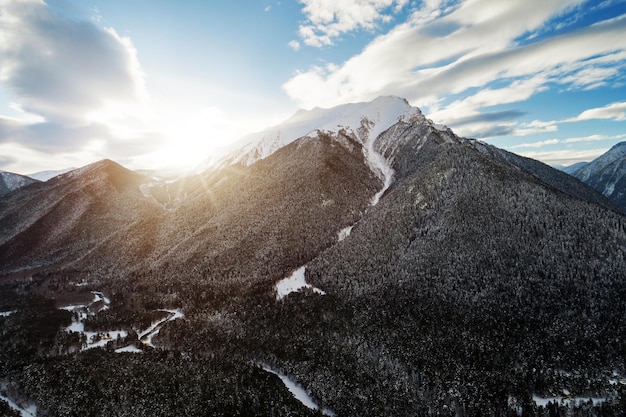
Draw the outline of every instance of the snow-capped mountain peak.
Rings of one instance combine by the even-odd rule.
[[[278,125],[245,137],[240,141],[245,144],[238,151],[226,158],[225,164],[239,163],[247,166],[259,160],[267,157],[279,149],[300,138],[308,135],[315,131],[332,132],[338,132],[343,129],[347,134],[351,134],[367,148],[369,139],[373,139],[393,125],[399,122],[418,122],[426,120],[419,109],[410,105],[405,99],[393,96],[382,96],[370,102],[352,103],[327,109],[317,108],[310,110],[300,110],[284,122]]]

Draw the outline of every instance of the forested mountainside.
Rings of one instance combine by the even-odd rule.
[[[626,218],[598,193],[550,168],[459,137],[413,112],[371,137],[375,124],[364,116],[359,126],[311,131],[298,140],[290,140],[250,164],[234,164],[169,183],[158,183],[106,161],[12,193],[0,207],[2,274],[0,281],[0,394],[24,407],[35,406],[39,416],[74,415],[291,415],[388,416],[620,415],[626,407],[626,284],[623,267],[626,249]],[[311,397],[303,405],[282,382],[299,384]],[[76,214],[67,209],[87,200]],[[306,284],[299,292],[284,290]]]
[[[624,211],[626,210],[626,142],[621,142],[614,146],[601,156],[577,169],[572,175],[592,187],[612,201]]]

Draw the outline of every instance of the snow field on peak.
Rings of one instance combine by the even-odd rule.
[[[342,129],[354,134],[359,141],[365,145],[368,139],[375,140],[380,134],[399,121],[407,122],[415,118],[424,118],[418,108],[410,106],[405,100],[397,97],[384,96],[369,102],[347,104],[328,109],[317,108],[310,110],[300,110],[291,117],[281,124],[243,138],[242,142],[247,143],[237,152],[228,158],[229,163],[241,163],[248,165],[267,157],[279,149],[302,137],[306,136],[316,131],[338,132]]]

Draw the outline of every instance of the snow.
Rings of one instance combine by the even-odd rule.
[[[11,408],[19,412],[22,417],[36,417],[37,413],[37,409],[36,405],[32,404],[25,407],[19,405],[4,395],[0,394],[0,398],[8,403]]]
[[[262,369],[279,377],[286,387],[296,399],[309,409],[315,410],[319,410],[319,407],[306,391],[302,387],[285,375],[273,369],[266,365],[262,365]],[[328,409],[322,409],[321,411],[323,415],[330,416],[335,416],[334,412]]]
[[[277,283],[275,287],[277,292],[276,299],[279,300],[283,299],[286,296],[291,293],[300,291],[303,288],[308,288],[312,289],[316,293],[322,295],[326,294],[325,292],[306,283],[305,278],[305,273],[306,267],[304,266],[295,271],[288,277],[281,280]]]
[[[84,320],[89,316],[97,313],[91,309],[95,303],[102,302],[105,304],[98,311],[106,309],[110,303],[110,299],[104,296],[101,292],[93,291],[94,299],[87,305],[71,305],[60,307],[60,309],[76,313],[78,317],[73,317],[72,323],[64,329],[67,332],[75,332],[83,334],[86,339],[86,345],[81,348],[81,350],[86,350],[98,347],[104,347],[110,341],[120,338],[124,338],[129,334],[124,330],[116,330],[101,332],[95,332],[85,331],[84,324]]]
[[[177,309],[173,310],[164,309],[160,310],[161,311],[169,313],[169,316],[163,319],[153,322],[149,328],[144,331],[138,333],[138,337],[140,341],[144,344],[153,348],[157,348],[156,347],[151,340],[159,333],[162,326],[168,322],[185,317],[181,310]]]
[[[559,396],[546,398],[533,395],[533,400],[537,406],[546,407],[550,402],[555,403],[566,405],[573,405],[585,403],[591,400],[595,406],[603,403],[607,401],[607,398],[597,397],[563,397]]]
[[[111,300],[101,292],[93,291],[94,298],[90,304],[86,305],[71,305],[60,307],[60,308],[77,314],[79,316],[73,318],[71,325],[65,328],[65,332],[77,332],[83,334],[86,339],[86,345],[81,348],[81,350],[86,350],[99,347],[105,347],[108,342],[115,340],[119,338],[124,338],[128,336],[128,332],[124,330],[115,330],[96,332],[85,331],[84,324],[84,320],[89,316],[98,313],[92,309],[93,304],[103,302],[104,306],[97,311],[101,311],[109,307]],[[151,339],[158,334],[161,327],[167,322],[184,317],[182,311],[178,309],[171,310],[167,309],[160,310],[169,313],[167,317],[152,323],[150,327],[144,331],[138,333],[138,337],[142,343],[152,347],[155,347]],[[131,349],[128,346],[120,349]]]
[[[73,170],[77,168],[73,167],[72,168],[68,168],[59,170],[54,170],[42,171],[26,175],[29,177],[40,181],[48,181],[48,180],[57,176]]]
[[[440,131],[442,131],[444,132],[448,130],[448,127],[446,125],[434,123],[432,124],[434,128]]]
[[[111,303],[110,299],[106,297],[100,292],[97,292],[95,291],[91,293],[93,293],[95,298],[94,299],[93,303],[100,301],[104,301],[105,304],[108,305]]]
[[[7,317],[15,313],[17,311],[15,310],[11,310],[13,311],[8,311],[0,312],[0,317]]]
[[[342,229],[338,232],[338,241],[340,242],[342,241],[349,236],[354,226],[349,226]]]
[[[116,353],[143,353],[143,351],[135,346],[134,345],[131,345],[121,348],[115,350]]]

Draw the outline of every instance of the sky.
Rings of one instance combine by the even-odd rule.
[[[381,95],[394,95],[405,98],[435,122],[448,125],[460,136],[471,137],[554,166],[592,160],[626,137],[626,0],[237,0],[0,0],[0,169],[23,174],[82,166],[108,157],[132,169],[191,167],[208,160],[215,160],[243,135],[277,124],[301,108],[307,109],[372,100]]]

